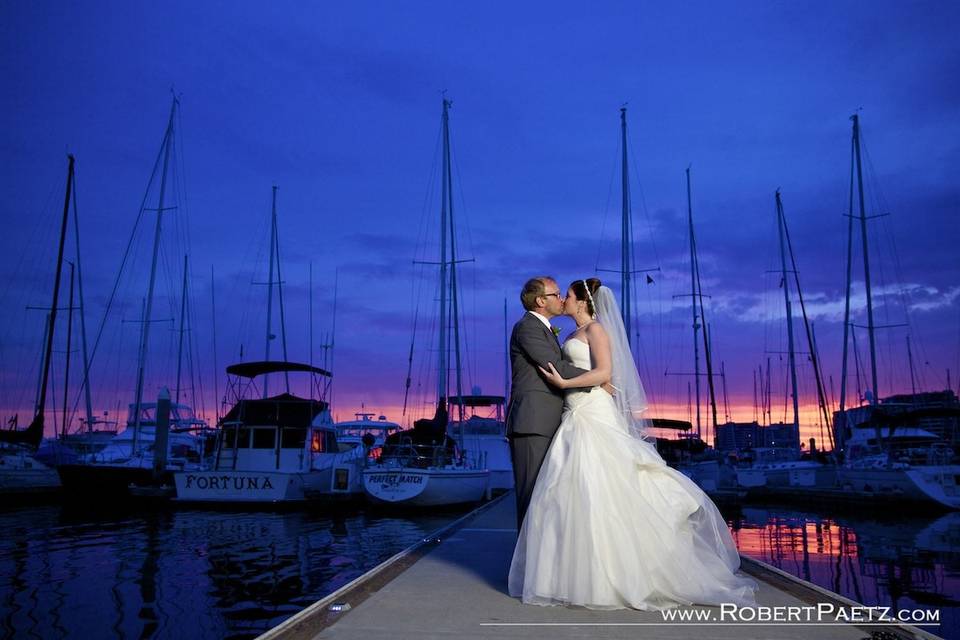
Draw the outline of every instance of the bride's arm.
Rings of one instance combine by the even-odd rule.
[[[584,370],[574,366],[563,359],[557,360],[555,355],[556,349],[554,339],[532,322],[518,324],[516,335],[519,345],[526,355],[537,367],[541,368],[556,362],[555,370],[562,376],[570,378],[583,374]]]
[[[548,369],[539,368],[541,372],[551,384],[563,389],[599,386],[609,384],[611,377],[611,354],[609,338],[606,332],[599,323],[595,322],[586,328],[586,335],[594,363],[594,368],[578,376],[564,379],[549,362]]]

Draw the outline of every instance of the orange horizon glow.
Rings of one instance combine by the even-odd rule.
[[[405,413],[402,401],[394,392],[387,393],[366,391],[361,393],[336,393],[332,403],[332,415],[336,422],[353,420],[358,413],[374,414],[374,420],[383,415],[389,421],[398,423],[403,427],[410,427],[415,419],[433,416],[434,402],[420,403],[418,399],[409,400]],[[817,406],[813,404],[806,405],[800,404],[800,441],[806,448],[811,437],[816,439],[818,448],[822,448]],[[669,418],[694,423],[687,404],[661,403],[654,402],[647,413],[647,417]],[[730,422],[749,423],[755,419],[755,409],[752,404],[731,404],[730,411]],[[32,418],[32,412],[7,408],[0,410],[1,428],[8,428],[7,421],[14,415],[19,413],[18,429],[26,428]],[[701,407],[701,438],[710,445],[714,445],[714,433],[709,407]],[[128,401],[111,407],[106,419],[120,430],[125,427]],[[55,420],[52,410],[47,410],[45,422],[45,436],[53,436],[55,424],[60,425],[61,415],[58,410]],[[206,412],[196,411],[198,416],[212,423],[217,419],[208,402]],[[669,430],[658,430],[657,435],[671,439],[684,432]],[[73,416],[71,432],[79,431],[82,410]],[[721,407],[718,407],[717,423],[723,424],[727,421]],[[493,409],[480,408],[477,413],[485,416],[487,411],[492,415]],[[105,411],[94,409],[94,415],[102,420]],[[773,422],[780,423],[779,418],[774,411]],[[759,419],[760,424],[765,424],[764,419]],[[697,429],[694,424],[690,434]],[[829,439],[825,443],[829,449]]]
[[[342,393],[335,402],[333,414],[335,421],[353,420],[355,414],[362,412],[376,414],[374,418],[384,415],[391,421],[406,426],[411,425],[413,420],[432,415],[433,405],[421,407],[408,404],[404,417],[402,404],[387,402],[378,405],[369,401],[369,394],[364,397],[359,394]],[[818,417],[820,409],[814,404],[806,405],[800,404],[800,439],[805,448],[809,446],[809,438],[816,438],[818,448],[822,448]],[[652,403],[646,417],[668,418],[693,422],[689,415],[689,410],[686,404]],[[732,422],[750,422],[754,420],[754,408],[752,404],[743,404],[730,406],[730,417]],[[709,410],[701,408],[701,437],[712,446],[714,438],[712,420]],[[668,430],[658,430],[661,437],[673,438],[683,432]],[[718,408],[717,422],[723,425],[726,421],[722,409]],[[780,422],[775,411],[772,419],[775,424]],[[829,437],[827,437],[827,446],[829,449]],[[695,432],[695,424],[690,432]],[[765,424],[761,418],[760,423]]]

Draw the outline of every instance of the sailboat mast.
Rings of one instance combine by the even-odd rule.
[[[856,113],[852,117],[853,123],[853,135],[856,161],[861,233],[863,249],[864,271],[868,320],[868,335],[870,352],[871,378],[871,404],[879,403],[875,339],[875,331],[869,261],[864,192],[863,183],[859,118]]]
[[[460,400],[459,407],[460,431],[460,442],[461,448],[463,441],[463,428],[464,410],[462,386],[462,378],[461,353],[459,299],[457,276],[456,241],[454,218],[454,211],[452,181],[452,172],[448,171],[447,178],[448,183],[447,192],[449,199],[450,257],[451,302],[452,306],[451,319],[453,330],[455,365],[454,375],[457,396]],[[445,152],[448,158],[447,163],[448,170],[452,167],[449,160],[450,150],[448,145]]]
[[[214,370],[213,378],[215,395],[214,402],[216,424],[219,424],[219,415],[220,403],[218,383],[218,379],[219,371],[217,363],[217,356],[216,317],[217,319],[215,300],[215,286],[214,265],[211,263],[211,307],[212,329],[212,340],[211,344],[212,352],[212,359]]]
[[[448,179],[450,171],[449,160],[449,135],[448,110],[451,103],[444,97],[442,115],[443,157],[441,205],[440,254],[440,301],[438,365],[438,401],[447,396],[447,259],[447,210],[449,195],[449,183]]]
[[[504,384],[503,388],[504,392],[504,401],[509,403],[509,389],[510,383],[509,360],[509,343],[508,326],[507,303],[507,298],[504,297],[503,315],[504,323]]]
[[[50,322],[50,313],[48,312],[45,319],[43,339],[42,342],[43,348],[39,365],[34,408],[35,417],[41,406],[40,399],[41,390],[43,386],[43,381],[45,366],[46,345],[49,331],[51,327]]]
[[[69,384],[70,358],[72,343],[72,331],[73,321],[74,299],[75,267],[74,263],[68,262],[70,265],[70,281],[69,292],[67,332],[65,359],[64,388],[62,413],[63,417],[61,431],[63,437],[67,436],[69,417],[68,407],[69,405]]]
[[[696,428],[698,439],[701,435],[700,390],[700,365],[698,341],[698,333],[700,326],[698,319],[696,266],[694,230],[692,214],[691,183],[690,170],[689,166],[686,170],[686,180],[688,211],[688,221],[690,252],[691,286],[693,340],[694,356],[695,406]]]
[[[273,337],[271,333],[272,317],[272,303],[274,276],[274,252],[276,240],[276,207],[277,185],[272,186],[272,200],[271,231],[269,253],[267,311],[265,346],[265,360],[270,361],[270,351],[271,341]],[[264,382],[263,397],[268,398],[268,387],[269,375],[264,375]]]
[[[176,382],[176,390],[174,403],[178,404],[180,401],[182,362],[183,343],[184,335],[184,324],[186,307],[188,256],[184,255],[184,262],[181,300],[180,321]]]
[[[782,287],[784,292],[785,307],[788,338],[788,359],[790,372],[793,406],[793,418],[794,428],[799,431],[799,407],[795,351],[792,310],[789,292],[789,281],[787,276],[786,253],[785,248],[783,210],[780,191],[776,190],[775,196],[780,250]]]
[[[631,318],[632,312],[631,291],[631,273],[632,269],[631,250],[631,215],[629,183],[627,136],[626,107],[620,107],[622,160],[621,167],[622,216],[621,237],[621,269],[622,317],[629,344],[631,333]]]
[[[145,370],[145,364],[156,276],[156,271],[158,259],[165,200],[165,193],[173,136],[174,118],[178,101],[175,96],[172,103],[168,125],[164,139],[164,155],[153,247],[151,270],[143,320],[144,324],[141,334],[141,342],[139,351],[136,395],[135,406],[134,430],[131,453],[136,453],[138,445]]]
[[[87,335],[85,321],[85,310],[83,290],[83,283],[80,253],[80,241],[76,189],[73,189],[73,212],[76,258],[77,284],[78,288],[81,338],[83,363],[84,370],[83,385],[85,397],[86,423],[88,431],[93,429],[94,417],[93,419],[92,403],[89,373],[90,368],[87,343]]]
[[[917,392],[916,385],[916,379],[910,339],[910,335],[906,335],[906,342],[910,372],[911,388],[911,394],[915,397]]]
[[[810,321],[806,308],[799,277],[799,271],[794,253],[787,223],[781,202],[781,216],[783,232],[796,286],[798,300],[810,354],[810,359],[814,375],[821,421],[820,420],[821,430],[820,437],[822,445],[825,441],[822,427],[830,423],[829,410],[829,403],[821,369],[819,353],[816,342],[814,323]],[[831,449],[836,448],[832,432],[828,432]]]
[[[276,221],[276,214],[274,214],[274,224],[275,230],[274,235],[276,243],[275,252],[276,261],[277,281],[278,301],[279,305],[281,341],[283,360],[288,361],[288,357],[284,301],[283,296],[283,280],[281,270],[281,264],[279,238],[279,233]],[[289,371],[285,370],[284,375],[285,387],[286,393],[290,394]]]
[[[34,421],[40,424],[39,429],[42,435],[45,407],[53,345],[54,330],[57,311],[59,291],[61,279],[65,239],[74,178],[74,170],[75,160],[73,155],[68,155],[68,173],[60,235],[57,261],[55,271],[54,286],[46,336],[46,345],[44,353],[40,391],[38,395],[37,409]]]
[[[325,368],[332,372],[334,371],[335,338],[336,332],[337,306],[338,296],[339,268],[335,269],[334,290],[334,294],[333,298],[331,330],[329,342],[329,362],[325,354],[324,358]],[[334,406],[334,393],[333,380],[331,376],[329,379],[328,395],[327,400],[328,406]]]
[[[852,136],[851,140],[850,169],[850,177],[848,205],[847,255],[846,264],[845,302],[843,329],[842,365],[838,414],[841,424],[837,425],[837,446],[842,449],[845,441],[845,433],[847,417],[845,412],[846,406],[847,373],[848,369],[848,348],[851,337],[850,314],[850,308],[852,277],[853,216],[855,152],[855,140]]]
[[[725,362],[721,360],[721,378],[724,403],[725,422],[730,423],[730,412],[725,373]]]
[[[309,366],[313,366],[314,346],[313,315],[313,276],[312,261],[309,262],[308,279],[308,334],[309,338],[308,361]],[[312,384],[311,386],[311,400],[312,398]]]

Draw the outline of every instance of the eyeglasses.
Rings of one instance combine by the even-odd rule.
[[[547,297],[556,296],[559,300],[560,298],[560,293],[558,292],[554,292],[552,293],[548,293],[542,294],[542,297]]]

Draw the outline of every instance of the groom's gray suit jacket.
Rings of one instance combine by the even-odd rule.
[[[563,360],[561,348],[556,338],[540,319],[528,312],[514,326],[510,342],[510,353],[512,369],[512,383],[510,403],[507,415],[507,435],[521,434],[526,435],[535,434],[551,438],[559,426],[563,404],[563,391],[547,383],[537,370],[537,366],[545,367],[551,361],[562,377],[571,378],[586,372]]]

